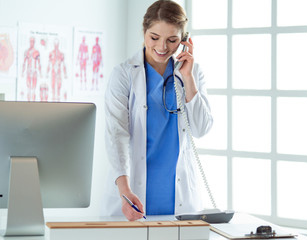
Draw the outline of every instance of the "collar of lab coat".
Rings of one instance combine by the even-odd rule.
[[[134,55],[134,56],[127,61],[128,65],[130,65],[131,73],[131,86],[132,90],[136,93],[136,99],[139,104],[141,104],[142,108],[147,106],[146,85],[146,76],[144,64],[144,49],[143,49],[139,51]],[[181,78],[182,80],[182,76],[179,71],[179,70],[175,70],[175,74]],[[179,91],[183,97],[182,88],[180,88]],[[175,63],[175,58],[173,55],[172,57]]]
[[[144,71],[144,75],[145,74],[144,61],[144,49],[143,49],[139,51],[133,56],[133,57],[128,60],[128,64],[137,71]],[[180,70],[175,70],[175,74],[181,78],[183,77],[179,71]],[[173,62],[177,62],[174,56],[175,55],[171,56],[173,60]]]

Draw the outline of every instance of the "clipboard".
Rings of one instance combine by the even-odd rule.
[[[210,227],[211,230],[227,238],[232,240],[249,239],[265,239],[286,238],[295,238],[297,235],[292,234],[287,232],[281,228],[280,229],[277,225],[273,227],[271,232],[258,232],[259,227],[266,228],[267,230],[269,226],[261,226],[253,224],[211,224]]]

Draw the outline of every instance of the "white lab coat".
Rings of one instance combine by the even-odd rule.
[[[102,215],[107,216],[111,216],[122,215],[121,208],[121,199],[115,181],[119,176],[128,175],[130,179],[131,190],[138,196],[146,209],[146,126],[147,110],[146,99],[146,79],[145,75],[143,49],[134,56],[123,63],[115,67],[110,77],[106,91],[105,99],[106,121],[106,145],[110,166],[108,173],[106,188],[106,193],[104,197]],[[206,191],[199,179],[199,173],[188,136],[185,123],[182,115],[178,113],[178,128],[180,149],[176,172],[175,197],[175,214],[199,211],[203,209],[205,204],[200,195],[200,191]],[[212,125],[213,121],[206,93],[204,77],[197,64],[195,64],[193,73],[198,90],[198,92],[189,103],[185,103],[185,98],[183,94],[183,89],[180,84],[179,90],[187,113],[193,136],[200,137],[207,133]],[[180,72],[176,70],[175,74],[181,78]]]

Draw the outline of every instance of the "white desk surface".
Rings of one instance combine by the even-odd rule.
[[[79,218],[73,217],[75,218],[54,217],[50,218],[46,217],[45,222],[70,222],[103,221],[126,221],[126,219],[122,217],[83,217]],[[230,222],[230,224],[254,224],[258,226],[263,225],[270,225],[274,229],[274,225],[270,223],[260,219],[247,214],[239,213],[235,213],[234,217]],[[49,240],[49,237],[47,235],[47,226],[46,229],[46,236],[13,237],[6,237],[0,236],[0,240]],[[147,216],[147,221],[171,221],[176,220],[173,216]],[[209,240],[225,240],[228,239],[214,232],[210,231],[210,235]],[[299,235],[296,239],[303,240],[307,240],[307,236]],[[292,232],[293,235],[298,233]],[[293,240],[293,238],[289,238],[289,240]],[[282,240],[287,240],[286,238]],[[73,229],[70,231],[74,231]],[[69,240],[71,239],[66,239]]]

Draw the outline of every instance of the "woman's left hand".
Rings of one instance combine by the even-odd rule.
[[[180,61],[184,61],[179,71],[180,71],[181,75],[182,75],[185,88],[185,92],[186,102],[190,102],[198,92],[194,79],[193,74],[194,61],[193,52],[193,43],[191,39],[189,37],[189,41],[183,42],[181,43],[188,47],[188,51],[182,52],[177,56],[177,60]]]
[[[177,57],[177,60],[183,63],[179,71],[181,71],[180,72],[184,78],[188,78],[192,75],[194,63],[193,50],[193,43],[191,38],[188,39],[190,40],[183,42],[180,43],[184,45],[188,48],[188,51],[181,52]]]

